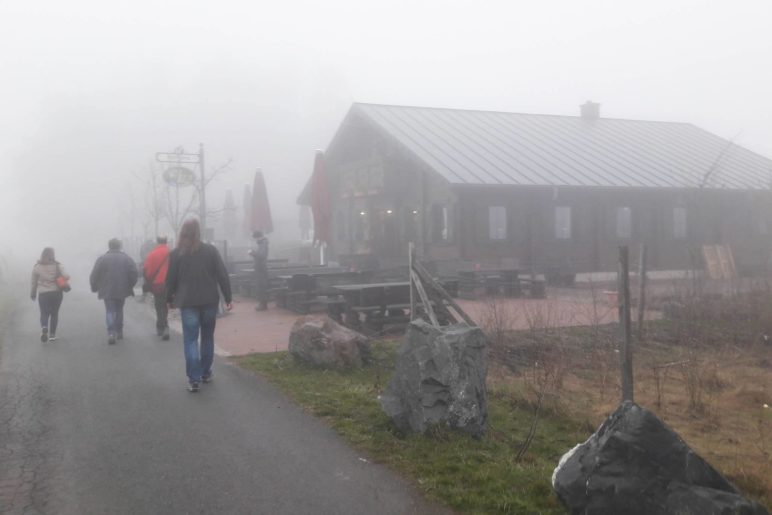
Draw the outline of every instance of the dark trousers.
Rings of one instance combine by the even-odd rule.
[[[38,295],[38,299],[40,310],[40,318],[41,328],[47,328],[50,335],[55,335],[58,323],[58,314],[63,298],[63,293],[60,291],[52,291],[50,292],[43,292]]]
[[[266,307],[269,299],[269,278],[267,262],[260,260],[258,260],[255,265],[255,276],[256,298],[261,306]]]
[[[161,293],[153,293],[154,301],[154,305],[156,313],[156,327],[159,334],[168,327],[168,306],[166,300],[166,296],[165,291]]]
[[[123,330],[123,310],[125,301],[125,297],[120,299],[104,299],[106,311],[106,322],[108,334],[114,334],[112,335],[122,334]]]

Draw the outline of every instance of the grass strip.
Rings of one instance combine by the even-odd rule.
[[[376,366],[348,372],[325,371],[296,362],[287,352],[256,354],[234,359],[238,364],[263,376],[309,412],[324,419],[355,448],[376,462],[386,464],[411,479],[429,497],[464,513],[566,513],[552,492],[550,477],[560,456],[578,442],[585,440],[591,431],[576,422],[549,412],[541,414],[533,443],[521,461],[515,463],[515,455],[527,435],[533,419],[534,408],[509,392],[497,391],[489,392],[490,431],[480,440],[445,429],[438,429],[426,435],[402,435],[397,432],[381,409],[377,399],[393,370],[397,342],[375,343]]]

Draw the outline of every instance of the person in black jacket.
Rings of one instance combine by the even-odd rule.
[[[176,307],[180,309],[183,332],[184,350],[189,392],[198,392],[201,382],[208,383],[213,379],[212,368],[214,353],[214,332],[221,291],[228,311],[232,309],[232,297],[230,281],[223,261],[217,249],[212,245],[201,242],[199,221],[191,218],[182,224],[176,248],[171,252],[166,281],[167,302],[170,308]]]
[[[92,292],[98,293],[98,298],[104,300],[106,311],[106,320],[108,335],[108,343],[113,344],[118,340],[123,339],[123,310],[126,297],[134,295],[133,288],[138,280],[138,272],[136,264],[129,256],[121,251],[121,241],[113,237],[108,243],[108,252],[98,258],[90,275],[90,284]]]

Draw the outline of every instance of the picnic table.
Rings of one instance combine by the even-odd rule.
[[[333,303],[337,304],[337,298],[340,292],[334,288],[338,285],[360,283],[366,282],[370,277],[369,273],[329,269],[331,270],[317,270],[312,272],[287,274],[278,276],[282,283],[282,287],[276,292],[277,305],[291,310],[301,314],[306,314],[316,307],[327,308],[328,304]]]
[[[328,313],[330,317],[347,326],[359,330],[364,328],[374,331],[380,331],[386,323],[407,323],[410,319],[409,311],[410,307],[410,282],[386,282],[382,283],[352,284],[334,286],[342,298],[338,303],[331,303],[328,307]]]
[[[338,273],[346,270],[340,267],[330,267],[323,265],[291,264],[284,260],[268,260],[269,290],[272,298],[276,299],[281,304],[283,294],[286,290],[286,278],[299,274],[320,275]],[[231,267],[229,275],[232,285],[236,291],[251,297],[255,294],[254,288],[255,284],[253,261],[245,262],[230,262]],[[252,266],[244,266],[247,262]]]
[[[381,332],[385,325],[406,325],[410,320],[410,281],[401,282],[389,282],[354,284],[339,285],[334,287],[340,294],[340,300],[333,300],[328,303],[328,315],[338,322],[354,329]],[[446,290],[454,290],[457,286],[457,281],[452,279],[439,280]],[[423,307],[420,300],[416,298],[416,309],[420,311]]]
[[[484,296],[520,297],[526,290],[533,298],[540,298],[545,296],[545,280],[538,278],[520,276],[519,269],[491,269],[459,271],[459,297],[470,300],[476,300]]]

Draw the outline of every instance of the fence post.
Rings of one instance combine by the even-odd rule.
[[[410,321],[413,322],[415,315],[416,304],[415,297],[415,287],[413,277],[413,272],[414,266],[413,262],[414,258],[414,242],[409,242],[408,246],[409,268],[408,272],[408,276],[410,283]]]
[[[644,318],[646,299],[647,267],[647,248],[645,244],[642,244],[640,251],[639,274],[639,286],[637,336],[639,342],[643,341],[644,327]]]
[[[620,358],[621,374],[622,400],[634,401],[633,392],[633,376],[631,334],[631,322],[629,276],[629,251],[627,246],[619,246],[618,296],[619,318],[621,333]]]

